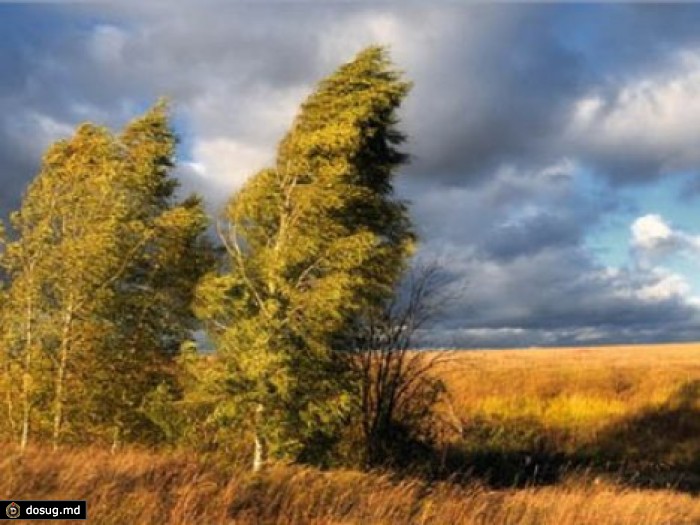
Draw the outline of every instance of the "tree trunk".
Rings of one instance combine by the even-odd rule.
[[[263,448],[262,438],[256,433],[254,438],[255,444],[253,462],[253,471],[257,472],[261,471],[264,462],[263,455],[264,457]]]
[[[260,433],[260,419],[264,408],[262,404],[258,404],[256,409],[255,422],[254,449],[253,462],[253,472],[259,472],[261,471],[265,461],[265,447],[263,439]]]
[[[119,425],[115,425],[113,432],[113,440],[111,448],[111,452],[112,454],[116,453],[117,449],[119,448],[120,442],[120,436],[121,434],[120,430],[121,430]]]
[[[4,387],[6,392],[6,400],[8,415],[8,419],[10,427],[11,435],[14,436],[15,432],[14,409],[12,397],[12,393],[10,390],[10,386],[9,384]],[[10,374],[10,370],[8,366],[8,370],[4,371],[9,382]]]
[[[22,379],[22,403],[23,407],[22,424],[22,431],[20,441],[20,452],[23,453],[27,445],[30,427],[31,403],[30,393],[31,385],[31,367],[33,336],[33,301],[30,294],[27,304],[25,331],[25,352],[24,367]],[[31,294],[31,284],[29,293]]]
[[[57,449],[59,441],[61,428],[63,421],[63,400],[64,384],[70,344],[71,331],[73,319],[73,307],[71,301],[65,314],[59,356],[59,361],[56,378],[55,389],[53,433],[53,449]]]

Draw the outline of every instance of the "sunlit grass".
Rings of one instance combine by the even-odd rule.
[[[130,523],[167,524],[213,523],[220,524],[448,524],[597,525],[602,524],[639,525],[671,523],[678,525],[699,523],[700,506],[694,497],[670,491],[640,491],[590,478],[569,478],[556,487],[492,490],[477,483],[462,485],[447,482],[431,483],[417,479],[396,480],[386,474],[349,471],[324,472],[302,467],[272,467],[259,474],[239,469],[225,472],[187,455],[124,450],[112,455],[101,449],[67,450],[55,452],[33,447],[20,459],[13,447],[4,447],[6,454],[0,461],[0,493],[15,499],[87,499],[90,522],[105,525]]]
[[[626,476],[646,486],[663,486],[684,483],[686,488],[700,489],[700,344],[677,344],[596,348],[456,352],[454,358],[439,371],[449,387],[450,397],[442,407],[446,420],[452,423],[452,432],[447,433],[445,442],[459,453],[455,464],[474,462],[489,480],[507,484],[535,474],[534,469],[523,472],[523,461],[536,456],[555,478],[563,468],[592,468],[614,476],[624,471]]]
[[[99,448],[57,451],[33,447],[21,458],[14,446],[1,446],[5,454],[0,459],[0,494],[17,499],[86,499],[91,522],[102,524],[142,523],[157,524],[215,523],[238,524],[444,524],[603,525],[700,524],[700,500],[690,492],[679,491],[678,471],[688,483],[700,472],[700,345],[666,345],[662,346],[460,353],[440,370],[452,393],[441,409],[454,428],[444,436],[452,457],[444,456],[446,464],[456,456],[458,469],[468,476],[433,478],[398,477],[390,473],[365,473],[349,470],[322,471],[298,466],[272,466],[259,474],[252,474],[238,456],[200,458],[190,454],[125,449],[113,454]],[[551,479],[542,473],[551,466],[545,462],[555,461]]]
[[[452,408],[457,416],[466,420],[474,416],[508,418],[535,418],[545,426],[557,426],[585,431],[602,426],[645,409],[660,406],[667,402],[681,385],[700,378],[700,344],[678,344],[565,349],[545,349],[457,352],[449,364],[444,365],[441,372],[452,394]]]
[[[490,396],[480,401],[471,409],[470,413],[485,418],[494,417],[517,418],[530,418],[538,420],[546,427],[556,427],[577,430],[584,432],[628,413],[628,406],[621,400],[581,394],[567,394],[545,399],[532,396]]]

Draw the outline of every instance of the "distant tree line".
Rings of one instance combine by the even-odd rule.
[[[32,441],[60,445],[101,442],[116,448],[125,443],[172,445],[250,454],[255,470],[272,460],[371,465],[389,461],[397,450],[428,443],[432,437],[432,409],[442,390],[441,382],[429,375],[431,361],[409,351],[411,335],[423,320],[428,273],[405,295],[405,285],[416,241],[406,203],[394,196],[393,178],[408,156],[398,148],[406,139],[398,128],[397,110],[410,88],[380,47],[369,47],[322,82],[304,104],[278,149],[275,164],[253,175],[231,198],[214,222],[218,243],[206,234],[210,224],[200,197],[177,198],[174,171],[176,139],[163,101],[116,133],[92,124],[81,124],[72,137],[52,144],[2,239],[0,309],[0,387],[5,421],[0,436],[25,448]],[[193,334],[204,329],[215,350],[211,355],[198,351]]]

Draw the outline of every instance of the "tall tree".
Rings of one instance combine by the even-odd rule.
[[[192,326],[192,316],[187,309],[193,286],[205,267],[198,250],[208,247],[202,240],[206,222],[200,201],[194,198],[178,204],[172,196],[176,185],[170,173],[175,140],[168,126],[166,107],[160,103],[117,137],[105,129],[85,123],[72,138],[57,143],[47,150],[41,171],[25,195],[20,211],[13,218],[16,239],[9,243],[2,260],[10,278],[3,336],[6,342],[5,368],[10,375],[21,373],[22,434],[19,442],[26,443],[34,406],[40,409],[35,420],[39,434],[49,434],[55,446],[68,434],[77,439],[103,435],[108,427],[117,440],[122,426],[142,420],[140,403],[155,378],[163,377],[163,369]]]
[[[102,318],[111,295],[110,284],[118,277],[124,264],[122,257],[128,250],[119,227],[125,220],[126,198],[117,191],[116,179],[119,165],[119,151],[107,130],[90,125],[82,125],[71,140],[59,142],[50,148],[45,156],[41,172],[26,194],[22,208],[12,219],[19,239],[9,244],[5,260],[12,282],[9,292],[11,307],[21,317],[24,330],[9,330],[5,333],[15,345],[10,345],[11,357],[21,360],[23,419],[21,445],[26,444],[31,414],[33,392],[51,403],[43,408],[52,413],[51,432],[55,444],[58,440],[64,417],[67,377],[75,360],[103,327]],[[50,393],[38,391],[36,387],[49,376],[51,381]]]
[[[118,282],[119,292],[112,315],[116,327],[110,344],[102,346],[95,356],[95,367],[101,373],[90,377],[90,383],[102,383],[90,389],[90,399],[94,406],[91,413],[100,415],[97,419],[109,428],[115,445],[119,439],[138,439],[143,433],[155,431],[144,412],[143,402],[148,392],[163,382],[172,383],[174,379],[174,358],[183,342],[191,337],[197,323],[190,307],[196,283],[213,262],[211,245],[204,234],[208,223],[201,198],[192,195],[181,201],[176,198],[177,181],[172,175],[176,144],[176,138],[169,124],[167,105],[161,102],[128,125],[118,138],[124,149],[123,179],[130,204],[130,222],[136,226],[134,241],[141,239],[142,244]]]
[[[411,253],[414,239],[404,202],[394,198],[392,180],[397,168],[407,159],[397,148],[405,139],[397,129],[396,111],[409,89],[380,47],[370,47],[320,83],[316,91],[307,99],[288,134],[279,145],[276,166],[258,173],[229,201],[218,229],[227,254],[222,271],[202,281],[197,311],[208,326],[224,366],[220,379],[223,395],[230,403],[219,403],[214,417],[237,418],[251,430],[255,442],[254,468],[259,468],[268,453],[277,457],[322,460],[315,445],[333,442],[356,394],[351,370],[341,352],[354,318],[367,308],[378,307],[393,291]]]

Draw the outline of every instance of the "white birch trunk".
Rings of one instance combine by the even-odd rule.
[[[253,465],[253,472],[259,472],[262,470],[265,460],[265,454],[263,438],[260,436],[259,429],[259,423],[263,410],[263,405],[259,403],[256,409],[255,422],[254,448]]]
[[[20,452],[23,453],[28,442],[30,422],[31,408],[30,390],[31,386],[31,365],[33,338],[33,302],[31,294],[28,299],[26,314],[25,337],[25,352],[24,367],[22,381],[22,402],[23,406],[22,425],[22,431],[20,441]],[[32,292],[30,283],[30,295]]]
[[[55,386],[54,414],[53,429],[53,447],[55,451],[58,447],[61,427],[63,422],[63,399],[64,383],[70,343],[71,331],[73,319],[73,306],[71,301],[65,314],[60,349],[60,353]]]

